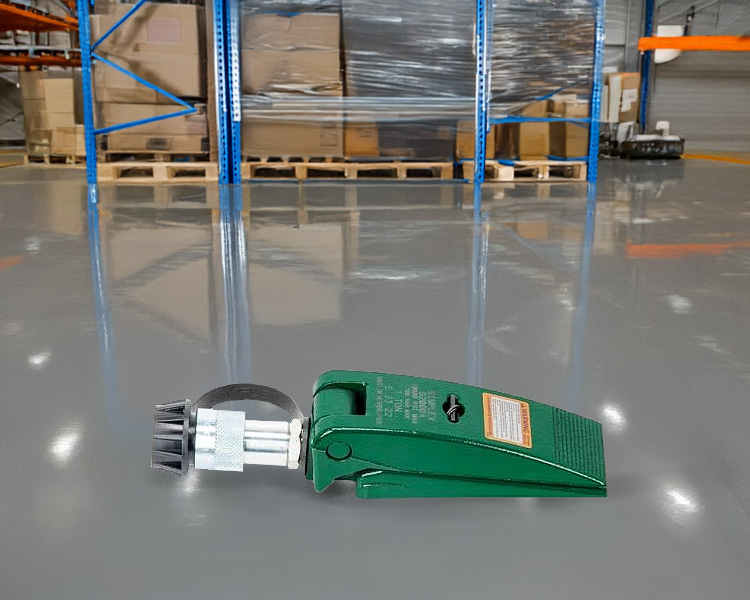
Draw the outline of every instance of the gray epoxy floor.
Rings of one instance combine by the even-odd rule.
[[[0,599],[85,600],[151,598],[188,600],[200,598],[492,598],[745,600],[750,588],[750,311],[750,166],[695,161],[664,164],[604,162],[595,213],[588,211],[585,185],[497,187],[485,190],[488,226],[474,226],[471,211],[458,206],[465,190],[443,186],[260,185],[243,188],[242,210],[221,210],[216,189],[127,187],[101,189],[99,213],[88,222],[83,171],[16,167],[0,172]],[[604,422],[609,495],[606,499],[357,500],[343,483],[317,495],[299,472],[249,467],[243,475],[209,472],[180,479],[149,469],[153,404],[197,395],[226,382],[248,380],[282,389],[309,411],[311,386],[319,373],[335,368],[396,372],[474,383],[576,411]]]

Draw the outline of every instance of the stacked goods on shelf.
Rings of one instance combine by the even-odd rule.
[[[295,12],[282,14],[265,12],[262,6],[247,4],[242,23],[241,77],[243,98],[242,155],[255,157],[286,156],[342,157],[344,153],[344,136],[341,98],[343,91],[340,57],[340,15],[333,12]]]
[[[459,161],[469,159],[473,159],[475,152],[475,124],[474,120],[463,120],[457,122],[456,133],[455,160]],[[491,127],[486,136],[486,159],[494,159],[497,146],[497,136],[501,128],[496,125]]]
[[[85,156],[85,146],[82,121],[82,108],[80,94],[76,92],[80,87],[80,70],[52,68],[50,70],[22,71],[19,76],[23,107],[27,145],[30,154],[56,154],[70,156]]]
[[[179,98],[187,101],[198,109],[196,113],[152,122],[112,132],[107,135],[107,149],[111,152],[157,152],[187,154],[201,154],[208,151],[208,132],[206,116],[206,84],[205,15],[204,8],[199,6],[147,2],[108,37],[97,51],[105,58]],[[96,100],[96,124],[99,129],[126,122],[142,120],[179,111],[185,108],[162,94],[143,85],[132,78],[103,63],[97,63],[94,72],[94,96]],[[91,36],[94,41],[102,36],[133,7],[126,4],[110,4],[105,14],[91,15]]]
[[[492,90],[491,115],[498,116],[509,113],[516,116],[534,118],[588,118],[590,86],[593,70],[596,0],[579,0],[574,3],[561,3],[556,0],[498,0],[494,10],[492,57]],[[563,158],[582,158],[588,154],[588,123],[520,122],[499,125],[496,156],[500,158],[533,160]],[[566,93],[572,88],[585,90],[582,94]]]
[[[546,121],[538,122],[505,123],[499,126],[495,151],[497,157],[510,160],[577,159],[584,159],[588,153],[588,123],[580,122]],[[522,117],[552,119],[586,119],[589,115],[589,99],[580,99],[574,94],[557,94],[546,100],[535,101],[523,107],[517,114]]]
[[[242,40],[243,156],[307,157],[342,156],[352,161],[405,160],[438,161],[471,160],[475,151],[473,130],[475,82],[474,11],[455,11],[455,3],[440,0],[243,0]],[[499,119],[509,114],[547,117],[547,102],[529,103],[572,87],[582,92],[574,98],[586,101],[592,77],[596,0],[581,0],[563,7],[555,0],[497,0],[494,12],[490,116]],[[492,126],[488,136],[487,156],[544,157],[550,156],[577,157],[580,124],[574,129],[533,122]],[[581,108],[559,106],[567,114],[580,114]]]
[[[473,120],[473,100],[475,80],[475,61],[472,51],[474,10],[455,10],[455,4],[444,0],[385,0],[377,2],[366,0],[341,0],[347,101],[347,139],[357,139],[356,130],[364,128],[373,133],[377,130],[377,143],[365,147],[351,146],[346,148],[346,155],[354,158],[375,157],[445,161],[454,158],[457,120]]]
[[[501,125],[498,137],[498,145],[496,155],[501,158],[512,159],[516,158],[527,159],[545,159],[549,153],[549,122],[523,122],[521,123],[506,123]],[[547,101],[541,100],[529,104],[522,108],[519,113],[521,117],[538,118],[547,118]]]
[[[585,87],[591,82],[594,58],[595,22],[598,0],[576,0],[572,2],[561,2],[557,0],[496,0],[494,7],[492,55],[492,108],[498,111],[509,112],[522,105],[572,87]]]
[[[549,122],[549,128],[550,144],[549,153],[553,158],[584,159],[588,156],[589,132],[589,123],[573,122]],[[579,99],[573,94],[566,97],[552,97],[549,102],[549,116],[554,118],[585,119],[589,117],[589,101]]]

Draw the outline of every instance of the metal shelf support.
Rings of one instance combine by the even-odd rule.
[[[654,51],[648,50],[643,53],[641,61],[641,84],[639,113],[640,131],[645,132],[647,126],[648,112],[652,80],[652,71]],[[655,27],[655,0],[646,0],[645,6],[644,23],[644,37],[652,37]]]
[[[93,104],[92,73],[92,54],[90,38],[89,0],[77,0],[77,7],[79,22],[79,41],[81,53],[84,121],[84,132],[86,157],[87,183],[92,184],[97,184],[97,157]]]
[[[601,112],[601,98],[602,94],[605,32],[604,31],[606,0],[597,0],[595,24],[594,57],[593,74],[590,103],[590,120],[587,165],[587,181],[592,184],[597,182]]]

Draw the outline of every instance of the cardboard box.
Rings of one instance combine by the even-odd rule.
[[[208,136],[206,105],[198,105],[196,113],[161,120],[122,130],[122,134],[141,134],[150,136],[193,135],[200,137]],[[97,113],[97,128],[103,128],[122,123],[146,119],[181,111],[182,107],[175,105],[107,103],[100,103],[96,105]],[[120,133],[119,131],[109,134],[110,138]]]
[[[528,117],[547,117],[548,105],[546,100],[540,100],[528,104],[521,109],[520,115]]]
[[[64,113],[49,113],[42,110],[33,112],[24,104],[25,122],[28,130],[48,129],[51,130],[60,127],[72,127],[75,125],[74,112]]]
[[[242,48],[269,49],[286,51],[293,50],[329,50],[338,52],[340,47],[340,18],[338,14],[313,13],[300,13],[292,15],[262,13],[248,16],[243,19],[242,26]]]
[[[549,153],[549,122],[525,122],[523,123],[510,123],[499,126],[497,137],[497,156],[501,158],[514,159],[536,159],[545,158]],[[528,104],[519,111],[520,116],[529,117],[546,118],[548,114],[548,100],[540,100]]]
[[[52,149],[54,131],[60,128],[74,128],[76,124],[75,115],[75,102],[74,73],[71,69],[57,70],[20,72],[19,76],[22,98],[27,145],[30,152],[39,153],[68,153]]]
[[[74,156],[81,156],[85,155],[85,146],[84,125],[75,125],[72,127],[60,127],[53,130],[51,134],[51,139],[50,146],[52,154],[62,154]]]
[[[552,122],[549,127],[550,133],[549,150],[549,154],[555,157],[570,158],[577,158],[586,157],[588,153],[588,142],[589,136],[587,123],[579,125],[574,123]]]
[[[550,123],[546,122],[530,123],[515,123],[502,125],[498,131],[498,137],[497,156],[501,158],[514,159],[538,159],[545,158],[550,152]]]
[[[516,146],[518,155],[521,159],[528,158],[545,158],[549,153],[550,134],[549,129],[549,123],[545,122],[537,123],[522,123],[517,125],[517,144]]]
[[[242,91],[247,94],[292,93],[299,93],[334,96],[341,96],[343,90],[340,63],[340,54],[338,50],[297,50],[293,51],[245,49],[241,53]]]
[[[412,117],[408,117],[401,120],[383,120],[378,122],[379,152],[381,156],[396,159],[435,161],[453,161],[455,149],[456,131],[456,120],[437,118],[429,118],[419,119]]]
[[[569,100],[562,103],[560,116],[568,118],[588,118],[589,114],[589,102],[586,100]]]
[[[347,122],[345,126],[344,153],[347,158],[367,158],[379,156],[379,139],[377,126],[375,122]]]
[[[459,121],[457,125],[455,156],[456,160],[470,159],[474,159],[475,143],[475,125],[474,121]],[[494,158],[497,144],[497,138],[498,126],[492,126],[487,134],[486,145],[486,159]]]
[[[56,112],[74,112],[74,82],[72,69],[63,71],[20,71],[19,76],[19,81],[23,101],[34,100],[47,100],[51,102],[50,109]]]
[[[610,120],[614,120],[614,115],[617,115],[617,122],[624,122],[637,121],[638,117],[639,101],[640,77],[640,73],[613,73],[608,76],[607,83],[609,87],[608,102],[608,116]]]
[[[123,152],[160,152],[194,154],[208,152],[208,138],[195,135],[147,135],[135,133],[120,132],[108,134],[107,147],[108,151]]]
[[[553,117],[562,116],[564,104],[567,102],[577,100],[576,94],[556,94],[547,100],[548,104],[547,108],[549,115]]]
[[[150,82],[179,97],[204,98],[206,91],[205,39],[204,28],[205,16],[203,7],[188,5],[168,4],[147,2],[143,7],[114,31],[98,50],[105,57]],[[95,97],[98,101],[142,103],[172,103],[169,99],[106,65],[99,63],[94,70]],[[107,15],[94,15],[90,17],[92,39],[98,39],[133,7],[126,4],[114,4]]]
[[[273,107],[248,111],[243,114],[242,127],[242,155],[258,157],[267,156],[287,156],[340,157],[344,156],[344,131],[341,112],[328,111],[323,114],[306,114],[293,111],[275,110]]]
[[[48,129],[32,129],[26,128],[26,139],[28,151],[34,153],[51,153],[50,147],[51,143],[52,131]]]

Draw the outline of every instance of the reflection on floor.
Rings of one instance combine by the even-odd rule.
[[[595,200],[584,184],[504,184],[484,188],[482,222],[473,221],[472,190],[460,184],[285,183],[248,185],[222,192],[215,186],[100,186],[98,207],[89,213],[81,170],[17,167],[0,170],[0,377],[7,402],[0,404],[0,535],[11,552],[0,556],[0,596],[93,598],[100,589],[122,590],[122,597],[235,597],[247,591],[248,576],[258,596],[324,598],[287,573],[287,564],[304,565],[329,582],[325,596],[351,596],[369,581],[382,597],[427,598],[419,583],[440,576],[446,549],[461,559],[462,568],[429,597],[444,597],[470,585],[482,594],[496,594],[493,572],[501,572],[508,597],[564,597],[630,599],[665,589],[682,598],[744,598],[748,583],[743,559],[750,551],[750,448],[746,442],[750,385],[750,314],[747,309],[750,272],[750,208],[748,166],[695,160],[667,163],[604,161]],[[153,476],[146,467],[153,403],[195,396],[230,381],[249,380],[282,389],[309,411],[311,386],[317,375],[331,368],[380,370],[473,383],[580,412],[604,423],[610,497],[601,503],[467,500],[424,504],[356,505],[348,494],[312,495],[304,480],[259,470],[231,482],[209,473],[178,482]],[[197,557],[171,554],[175,541],[190,547],[197,535],[215,551]],[[324,555],[311,556],[298,539],[328,541]],[[378,563],[377,577],[362,567],[361,540],[368,540],[367,556]],[[513,550],[498,558],[498,539]],[[222,573],[207,582],[198,572]]]

